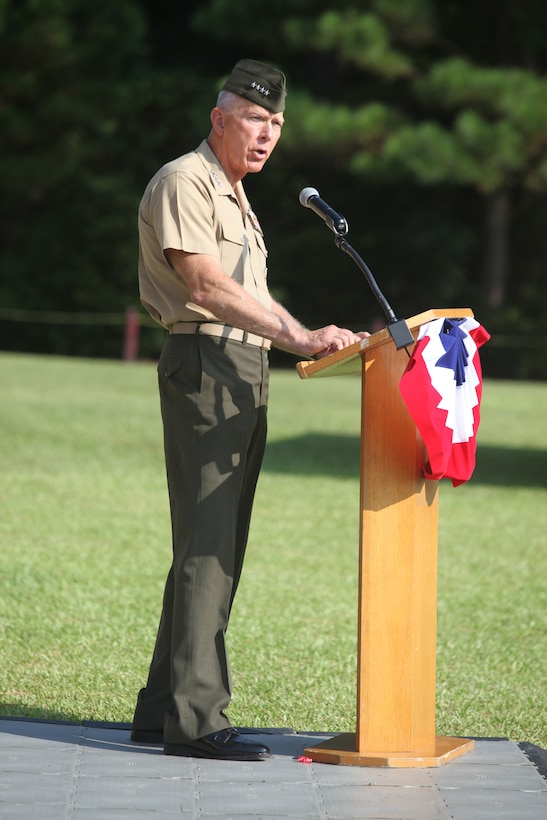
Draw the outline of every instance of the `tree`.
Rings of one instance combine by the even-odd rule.
[[[279,150],[285,173],[275,165],[277,180],[261,208],[279,197],[289,178],[309,184],[313,175],[329,186],[328,200],[343,202],[345,216],[357,214],[366,247],[402,310],[413,310],[410,290],[419,287],[439,304],[472,303],[493,328],[539,333],[547,319],[539,258],[546,258],[542,231],[524,230],[524,215],[547,213],[547,53],[543,47],[547,33],[547,7],[539,0],[487,0],[479,5],[440,0],[343,0],[337,3],[281,0],[276,6],[277,27],[255,0],[234,5],[223,0],[212,0],[193,15],[193,26],[233,45],[239,42],[278,61],[290,75],[287,121]],[[286,289],[318,314],[322,312],[319,272],[327,260],[319,258],[304,222],[291,206],[286,204],[274,215],[285,227],[275,238],[282,244],[283,270],[290,270],[289,258],[301,264],[298,279],[291,277]],[[344,282],[344,290],[337,290],[335,303],[349,310],[357,290]],[[332,288],[323,288],[323,306],[332,311]],[[271,183],[262,179],[256,195],[261,202],[261,191]]]
[[[313,145],[336,145],[338,154],[344,152],[346,167],[364,177],[398,181],[407,176],[424,185],[471,186],[485,198],[486,221],[483,292],[485,306],[492,311],[504,306],[509,253],[510,202],[514,191],[522,188],[547,193],[547,79],[530,69],[500,66],[484,67],[465,57],[449,54],[459,49],[455,42],[446,41],[441,23],[444,6],[418,1],[402,4],[382,0],[363,4],[371,10],[359,12],[353,5],[326,11],[313,21],[292,19],[286,27],[291,41],[298,48],[310,47],[333,56],[342,69],[376,74],[387,84],[397,86],[394,96],[384,89],[383,99],[356,107],[329,102],[317,111],[313,99],[301,100],[305,116],[300,119],[297,137]],[[326,129],[318,129],[318,120],[328,123]],[[453,11],[447,15],[453,26],[456,21]],[[481,51],[482,60],[489,52]]]
[[[135,214],[145,183],[161,164],[192,148],[206,135],[213,95],[236,60],[246,55],[279,65],[288,75],[287,121],[281,143],[258,180],[249,176],[245,183],[266,234],[270,255],[270,282],[275,294],[309,325],[333,321],[363,327],[373,322],[378,311],[356,270],[298,202],[298,190],[312,184],[350,220],[350,240],[368,261],[399,315],[410,315],[430,305],[470,304],[489,325],[539,334],[547,319],[543,288],[547,195],[545,95],[547,12],[542,0],[485,0],[471,9],[456,0],[282,0],[269,8],[255,0],[172,3],[167,0],[100,0],[88,6],[76,0],[3,0],[0,4],[1,139],[0,299],[3,306],[82,312],[120,311],[137,299]],[[107,355],[119,352],[119,334],[100,331],[71,332],[65,327],[33,328],[11,324],[0,329],[2,347]],[[547,364],[524,365],[519,375],[547,373]]]
[[[77,0],[5,0],[0,9],[0,73],[3,91],[0,109],[1,156],[0,297],[3,307],[54,313],[54,317],[71,314],[84,325],[62,324],[11,323],[2,325],[2,346],[107,356],[120,350],[120,328],[108,326],[109,314],[122,315],[128,305],[137,302],[136,265],[137,253],[136,212],[143,187],[160,160],[161,146],[173,128],[163,114],[170,104],[176,105],[189,85],[182,68],[167,75],[150,64],[148,49],[148,21],[142,3],[137,0],[98,0],[89,6]],[[86,315],[106,314],[100,325],[86,324]],[[178,115],[181,129],[190,118]]]

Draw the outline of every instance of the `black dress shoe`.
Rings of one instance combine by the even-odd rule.
[[[139,743],[143,743],[151,745],[159,744],[163,744],[164,740],[164,734],[163,729],[143,730],[133,729],[131,733],[131,741]]]
[[[228,760],[250,761],[261,760],[271,756],[270,749],[265,745],[248,740],[239,734],[233,727],[204,736],[186,744],[165,744],[163,752],[167,755]]]

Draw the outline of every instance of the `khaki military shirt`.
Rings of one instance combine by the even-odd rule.
[[[261,304],[270,309],[271,301],[267,286],[267,252],[259,224],[251,209],[240,181],[233,189],[206,139],[197,149],[168,163],[160,169],[148,184],[140,204],[138,217],[139,235],[139,284],[141,301],[152,317],[165,327],[181,322],[215,321],[217,317],[190,301],[190,293],[182,278],[168,263],[163,252],[168,248],[217,257],[225,273],[236,281]]]

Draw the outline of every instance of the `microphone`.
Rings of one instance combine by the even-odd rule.
[[[319,196],[319,192],[314,188],[310,187],[306,187],[299,193],[299,200],[301,205],[309,208],[316,213],[335,234],[344,235],[348,232],[349,227],[345,218],[334,210]]]

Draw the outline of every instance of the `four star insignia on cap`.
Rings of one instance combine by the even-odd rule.
[[[250,87],[255,89],[260,93],[266,96],[270,96],[270,90],[261,85],[255,81],[253,81],[250,86]]]

